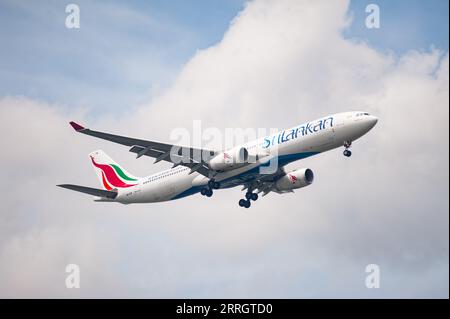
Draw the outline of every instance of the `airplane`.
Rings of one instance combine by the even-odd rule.
[[[284,130],[274,134],[225,150],[218,151],[181,146],[121,136],[88,129],[74,122],[69,122],[76,132],[99,138],[130,147],[129,151],[135,153],[137,158],[147,156],[155,158],[155,163],[165,161],[173,164],[172,168],[144,177],[137,177],[131,174],[113,160],[101,149],[88,154],[99,179],[102,189],[69,184],[62,184],[57,186],[95,196],[96,202],[116,202],[124,204],[139,203],[149,203],[175,200],[199,193],[204,196],[211,197],[214,191],[243,185],[242,190],[246,190],[245,198],[238,201],[240,207],[249,208],[252,201],[256,201],[260,192],[264,196],[271,192],[282,194],[311,185],[315,179],[312,169],[304,168],[287,171],[285,167],[287,164],[337,148],[344,147],[343,156],[351,157],[350,147],[353,141],[363,136],[375,126],[378,119],[366,112],[340,112]]]

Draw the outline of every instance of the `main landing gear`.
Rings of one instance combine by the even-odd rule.
[[[208,181],[208,185],[207,188],[203,188],[200,192],[203,196],[210,197],[213,195],[213,189],[219,189],[220,187],[220,183],[213,180],[209,180],[211,181]]]
[[[220,183],[215,181],[213,179],[209,181],[208,182],[208,188],[213,189],[219,189],[220,187]]]
[[[201,195],[205,196],[210,197],[214,194],[213,193],[212,189],[208,188],[204,188],[202,189],[201,190]]]
[[[239,200],[239,206],[242,207],[249,208],[251,205],[251,201],[255,201],[258,199],[258,195],[257,193],[247,192],[245,195],[246,199],[243,199]]]
[[[343,153],[344,156],[349,157],[353,154],[352,153],[349,149],[351,146],[351,141],[345,141],[344,144],[345,149]]]

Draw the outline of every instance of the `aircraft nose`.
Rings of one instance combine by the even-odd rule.
[[[378,118],[374,116],[372,116],[372,115],[368,117],[367,122],[370,128],[370,129],[374,127],[377,123],[378,122]]]

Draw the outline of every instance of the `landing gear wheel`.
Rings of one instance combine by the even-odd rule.
[[[220,187],[220,183],[213,180],[209,180],[211,181],[208,181],[208,187],[211,189],[219,189]]]
[[[350,148],[352,144],[351,141],[345,141],[344,144],[345,149],[343,153],[344,156],[349,157],[353,154],[352,153],[349,149]]]
[[[207,188],[203,188],[200,192],[203,196],[211,197],[213,195],[213,191],[212,190]]]
[[[240,201],[239,199],[239,206],[242,207],[248,208],[252,205],[251,204],[250,200],[241,199]]]
[[[248,201],[253,200],[251,201],[256,201],[258,198],[258,194],[254,193],[247,192],[245,195],[245,197]]]

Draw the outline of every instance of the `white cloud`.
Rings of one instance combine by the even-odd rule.
[[[194,119],[201,119],[204,127],[288,127],[326,114],[355,109],[365,109],[379,117],[379,123],[369,134],[354,144],[354,156],[349,160],[338,150],[293,164],[297,167],[312,167],[317,177],[313,185],[292,195],[270,195],[260,200],[246,212],[236,205],[242,194],[238,189],[216,192],[212,200],[196,196],[168,203],[128,206],[94,203],[81,195],[58,189],[54,185],[63,182],[96,185],[85,154],[100,146],[134,173],[140,175],[162,168],[164,164],[152,165],[149,159],[136,160],[123,148],[74,134],[67,126],[68,119],[83,119],[83,109],[69,113],[44,103],[17,98],[0,99],[1,127],[3,153],[1,161],[7,183],[1,186],[5,206],[0,225],[0,296],[65,296],[224,297],[448,297],[448,272],[448,51],[411,52],[399,58],[378,52],[364,44],[342,38],[341,32],[349,23],[346,14],[348,2],[256,1],[248,4],[234,21],[220,43],[197,53],[184,68],[173,87],[126,118],[90,120],[90,125],[106,130],[167,141],[172,128],[180,126],[190,128]],[[70,262],[82,264],[82,289],[76,292],[68,291],[63,287],[64,265]],[[364,286],[364,267],[370,263],[379,263],[385,276],[380,290],[368,291]]]

